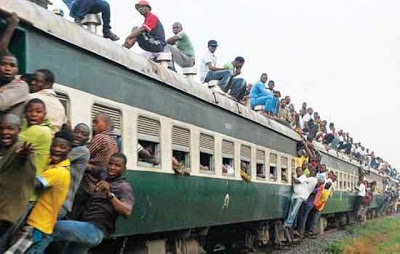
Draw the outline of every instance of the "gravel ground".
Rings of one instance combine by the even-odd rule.
[[[324,235],[313,238],[309,238],[298,241],[291,244],[285,244],[281,247],[272,247],[264,249],[262,252],[250,252],[256,254],[262,254],[266,253],[271,254],[311,254],[324,253],[325,248],[328,244],[333,242],[338,241],[351,236],[346,230],[333,230],[327,231]]]

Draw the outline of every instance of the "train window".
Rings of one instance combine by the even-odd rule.
[[[291,172],[289,172],[289,176],[294,173],[295,173],[296,169],[295,159],[292,159],[291,162]]]
[[[230,141],[224,140],[222,140],[222,156],[223,174],[230,175],[234,175],[235,171],[234,170],[234,143]]]
[[[101,113],[107,114],[111,118],[113,126],[113,131],[112,129],[113,134],[118,146],[119,151],[122,151],[122,134],[121,136],[122,130],[122,115],[120,110],[112,108],[98,104],[94,104],[92,108],[92,121],[94,120],[95,116]]]
[[[343,174],[341,173],[339,173],[339,189],[343,189]]]
[[[350,187],[352,191],[354,188],[354,177],[352,176],[350,176]]]
[[[172,142],[173,162],[173,166],[176,167],[181,167],[182,164],[186,169],[190,169],[190,132],[188,129],[180,128],[182,127],[173,126],[172,131]]]
[[[144,148],[145,153],[139,152],[138,160],[138,164],[142,166],[153,167],[160,167],[159,162],[161,159],[160,137],[161,133],[161,129],[160,122],[157,120],[149,118],[143,116],[139,116],[137,124],[138,142],[138,151],[140,146]]]
[[[260,150],[256,150],[256,159],[257,177],[260,178],[264,179],[266,178],[265,167],[265,151]]]
[[[351,183],[350,178],[350,174],[347,174],[347,188],[350,189],[351,187],[350,181]]]
[[[56,96],[59,100],[63,106],[65,110],[65,115],[66,115],[68,120],[70,120],[70,103],[68,95],[62,93],[56,92]]]
[[[277,180],[277,155],[275,154],[270,154],[269,167],[269,178],[275,181]]]
[[[281,157],[281,181],[286,182],[288,182],[288,158],[284,157]]]
[[[243,170],[245,171],[247,175],[251,176],[251,146],[241,145],[240,153],[241,159],[241,170],[245,169]]]
[[[215,147],[214,141],[214,137],[212,136],[201,133],[200,136],[200,169],[203,171],[207,171],[214,172],[214,145]]]
[[[343,189],[346,190],[347,188],[347,176],[344,172],[343,177]]]

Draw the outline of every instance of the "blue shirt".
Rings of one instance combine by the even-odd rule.
[[[253,99],[263,96],[274,96],[265,88],[265,84],[260,81],[257,81],[253,86],[250,92],[250,98]]]

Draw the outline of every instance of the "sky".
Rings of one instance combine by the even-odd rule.
[[[256,0],[252,1],[238,0],[177,0],[173,1],[151,0],[152,11],[163,23],[167,38],[172,35],[172,25],[176,20],[182,23],[184,29],[191,39],[195,49],[198,64],[206,50],[207,40],[216,39],[219,44],[216,54],[220,65],[233,60],[237,56],[243,56],[246,60],[241,76],[251,83],[255,83],[263,72],[268,73],[270,79],[275,81],[275,88],[281,92],[283,96],[290,95],[297,110],[304,101],[329,122],[334,122],[336,127],[350,133],[356,142],[360,142],[388,161],[396,168],[400,168],[400,158],[397,148],[400,139],[397,131],[400,124],[400,100],[398,100],[400,88],[400,17],[398,13],[400,2],[396,0],[338,0],[334,1],[312,0]],[[143,23],[143,18],[134,8],[134,0],[108,0],[111,6],[113,31],[123,39],[116,43],[122,44],[132,27]],[[61,0],[53,0],[54,6],[49,8],[62,8],[67,14],[67,9]],[[132,50],[142,52],[136,44]]]

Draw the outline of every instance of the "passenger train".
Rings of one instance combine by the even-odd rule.
[[[14,11],[21,18],[21,22],[11,41],[10,50],[17,55],[21,73],[28,73],[40,68],[48,68],[56,74],[57,83],[55,90],[66,109],[71,126],[81,122],[91,124],[94,115],[100,112],[109,113],[115,124],[115,131],[121,135],[122,149],[128,158],[126,177],[133,187],[135,194],[135,205],[133,215],[128,219],[119,219],[116,233],[94,251],[101,253],[164,253],[168,251],[176,253],[197,253],[200,246],[210,251],[218,243],[223,244],[235,239],[251,245],[258,241],[279,240],[278,227],[287,212],[292,191],[291,174],[295,168],[296,144],[302,139],[296,132],[255,112],[250,109],[187,78],[87,30],[28,1],[20,0],[0,0],[1,31],[5,28],[5,18]],[[359,163],[333,150],[328,151],[323,145],[315,144],[322,155],[322,162],[338,175],[337,189],[324,210],[324,218],[343,220],[351,212],[354,193],[347,191],[357,184],[360,172]],[[160,159],[160,165],[152,165],[140,160],[137,153],[138,142],[147,145]],[[176,175],[172,167],[172,156],[177,152],[181,153],[184,165],[190,172],[189,176]],[[248,165],[251,182],[243,181],[240,175],[241,161]],[[234,170],[234,174],[225,174],[222,170],[222,164],[229,164]],[[372,172],[368,177],[382,183],[382,176]],[[380,196],[376,194],[371,209],[376,209],[380,201]],[[207,166],[208,170],[201,169],[200,164]]]

